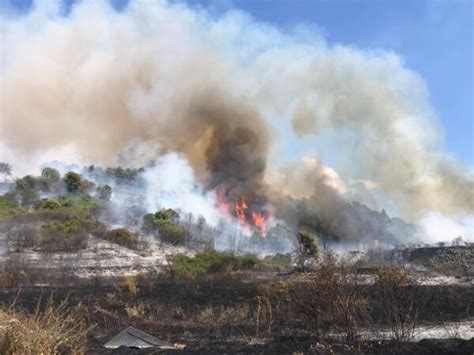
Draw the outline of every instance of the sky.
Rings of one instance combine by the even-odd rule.
[[[421,75],[426,82],[430,93],[432,105],[445,132],[445,149],[474,170],[473,50],[474,2],[470,0],[378,0],[189,0],[191,5],[204,7],[217,16],[229,10],[238,9],[247,12],[256,19],[285,29],[300,24],[315,28],[318,32],[322,32],[330,45],[342,44],[364,49],[378,49],[393,50],[404,59],[406,66]],[[0,11],[11,11],[26,12],[31,5],[31,0],[0,0]],[[126,5],[127,0],[112,0],[113,5],[119,10]],[[65,0],[64,10],[66,14],[74,0]]]

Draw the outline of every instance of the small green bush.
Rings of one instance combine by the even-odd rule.
[[[256,256],[238,256],[234,254],[211,251],[197,254],[196,256],[192,257],[180,255],[175,257],[172,264],[172,271],[173,275],[180,277],[192,278],[208,274],[217,274],[249,270],[264,269],[273,266],[271,262],[257,258]]]
[[[110,200],[112,193],[112,189],[109,185],[105,185],[97,188],[97,193],[99,198],[105,200]]]
[[[186,238],[186,230],[182,227],[166,220],[158,222],[158,227],[160,238],[164,243],[168,243],[174,245],[180,245],[184,243]]]
[[[46,251],[50,252],[61,251],[73,251],[85,248],[87,241],[87,232],[78,220],[72,220],[61,223],[57,222],[50,222],[43,225],[41,229],[41,237],[39,242],[39,246]]]
[[[81,195],[77,196],[63,196],[56,199],[44,199],[39,203],[37,207],[37,211],[41,212],[45,210],[57,211],[58,212],[63,212],[72,216],[75,216],[79,218],[87,218],[91,216],[96,212],[101,210],[104,206],[104,202],[97,198],[95,198],[85,195]]]
[[[0,196],[0,221],[4,221],[15,217],[23,215],[27,213],[27,211],[19,206],[18,205],[14,193],[8,193]]]
[[[40,204],[39,208],[43,209],[47,209],[52,210],[57,209],[62,207],[61,203],[56,200],[52,199],[44,199]]]
[[[117,228],[119,229],[114,229],[106,232],[103,238],[113,243],[126,247],[130,249],[136,249],[138,246],[138,240],[137,236],[133,234],[124,228]]]

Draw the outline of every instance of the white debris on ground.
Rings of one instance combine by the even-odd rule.
[[[474,338],[474,319],[470,318],[461,321],[451,322],[446,322],[439,324],[429,324],[417,326],[413,331],[413,335],[410,341],[417,342],[426,339],[463,339],[468,340]],[[359,338],[362,340],[387,340],[394,339],[394,334],[389,330],[372,331],[368,330],[364,331],[363,330],[358,333]],[[330,337],[334,339],[344,339],[346,334],[338,333],[330,334]]]
[[[454,322],[447,322],[443,324],[439,325],[431,325],[421,326],[415,329],[414,336],[414,341],[418,341],[424,339],[441,339],[456,338],[468,340],[474,338],[474,319],[469,319],[469,320]]]
[[[151,240],[147,242],[147,248],[144,250],[132,250],[107,241],[90,236],[88,243],[87,248],[75,253],[66,252],[44,253],[30,250],[13,254],[16,263],[20,263],[25,268],[67,270],[76,276],[86,278],[98,276],[113,277],[119,276],[134,275],[143,272],[151,271],[159,273],[167,270],[171,257],[179,254],[192,255],[194,253],[183,247],[178,247],[166,245],[160,245],[158,241]],[[12,262],[11,255],[3,254],[0,258],[0,264]]]

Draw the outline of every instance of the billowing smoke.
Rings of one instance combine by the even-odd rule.
[[[82,163],[110,165],[118,161],[131,167],[151,163],[162,153],[176,152],[186,157],[200,186],[212,192],[222,191],[227,202],[245,199],[250,206],[247,219],[254,211],[268,215],[271,206],[284,212],[287,198],[306,200],[305,205],[322,218],[338,221],[346,229],[353,225],[346,209],[347,202],[356,199],[376,209],[386,208],[392,213],[414,221],[433,211],[444,216],[474,214],[474,178],[472,172],[443,152],[443,139],[423,81],[418,75],[404,66],[403,60],[394,53],[328,45],[320,34],[300,26],[289,32],[258,22],[240,11],[231,11],[216,18],[201,8],[193,8],[180,3],[137,1],[118,12],[104,2],[83,1],[73,6],[69,15],[61,15],[60,6],[50,1],[34,3],[31,12],[18,16],[3,15],[1,23],[2,49],[1,56],[0,159],[13,164],[57,152],[78,156]],[[319,168],[308,166],[307,156],[314,156],[317,151]]]

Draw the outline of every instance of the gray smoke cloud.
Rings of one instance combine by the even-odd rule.
[[[264,206],[269,194],[283,193],[303,198],[309,196],[315,210],[322,213],[349,196],[356,196],[381,208],[385,203],[393,205],[399,215],[415,219],[431,211],[447,214],[474,213],[474,178],[471,171],[444,153],[442,133],[430,104],[426,84],[416,73],[405,67],[402,59],[392,52],[366,50],[342,46],[329,46],[319,33],[301,26],[286,32],[259,22],[239,11],[230,11],[215,19],[202,8],[193,8],[180,3],[135,1],[118,13],[104,2],[84,1],[73,7],[69,15],[60,17],[58,4],[36,1],[28,15],[3,17],[1,25],[2,46],[1,61],[0,158],[12,162],[38,156],[40,152],[63,151],[72,152],[88,163],[109,164],[120,154],[121,163],[131,159],[124,149],[132,144],[136,156],[147,157],[139,142],[144,142],[157,152],[176,151],[186,156],[200,181],[210,189],[226,188],[233,199],[241,194]],[[332,136],[324,151],[336,151],[343,157],[335,168],[338,179],[346,182],[346,189],[337,189],[319,173],[295,174],[296,169],[306,169],[299,155],[292,156],[289,170],[275,152],[313,142],[317,146],[325,135]],[[377,188],[359,189],[349,181],[360,181]],[[286,180],[288,187],[279,183]]]

